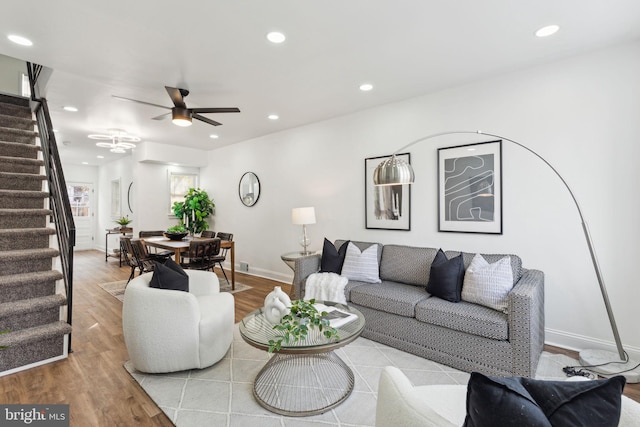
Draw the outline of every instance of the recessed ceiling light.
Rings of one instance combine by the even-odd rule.
[[[72,106],[65,106],[62,108],[66,111],[71,112],[76,112],[79,110],[76,107]]]
[[[278,120],[279,118],[279,116],[275,114],[272,114],[267,117],[271,120]]]
[[[81,163],[84,165],[88,165],[89,163],[85,161]]]
[[[104,156],[100,155],[96,156],[98,159],[104,159]]]
[[[212,139],[218,139],[219,137],[219,136],[215,134],[211,134],[208,136]]]
[[[554,34],[558,31],[560,27],[559,26],[554,24],[555,25],[549,25],[541,28],[536,31],[535,34],[538,37],[546,37]]]
[[[33,45],[32,41],[24,37],[16,35],[9,35],[8,38],[11,41],[17,44],[24,46],[31,46]]]
[[[367,83],[360,85],[359,89],[362,91],[369,91],[373,89],[373,85],[368,83]]]
[[[286,40],[286,36],[282,33],[273,31],[275,32],[269,32],[266,37],[271,42],[277,44],[284,42]]]

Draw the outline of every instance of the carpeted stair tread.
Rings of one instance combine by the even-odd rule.
[[[63,279],[63,276],[61,272],[56,270],[49,270],[45,271],[15,274],[3,276],[0,276],[0,288],[12,286],[24,286],[45,282],[55,281]]]
[[[11,106],[16,108],[29,109],[30,105],[30,99],[27,97],[14,95],[10,95],[0,94],[0,108],[4,108],[6,106]]]
[[[57,322],[12,332],[0,335],[0,346],[15,347],[32,343],[37,341],[46,339],[52,337],[71,333],[71,326],[63,321],[57,321]]]
[[[16,301],[0,304],[0,328],[4,323],[2,318],[23,313],[36,312],[54,307],[59,307],[67,304],[67,298],[61,294],[53,294],[53,295]]]
[[[5,163],[11,163],[31,165],[38,166],[44,166],[44,161],[40,159],[34,159],[18,157],[10,156],[0,156],[0,162]]]
[[[0,217],[5,216],[18,216],[22,217],[29,216],[38,216],[49,215],[53,212],[49,209],[41,209],[38,208],[34,209],[0,209]]]
[[[0,140],[8,142],[12,142],[19,143],[27,145],[36,145],[36,138],[38,135],[38,133],[32,130],[28,130],[5,128],[0,128]]]
[[[0,229],[0,235],[7,237],[25,238],[29,238],[34,236],[47,235],[54,235],[57,231],[54,229],[45,227],[43,228],[28,228],[4,229]]]
[[[26,118],[3,114],[0,109],[0,127],[10,127],[15,129],[30,130],[34,130],[35,124],[36,126],[36,121],[31,118]]]
[[[11,142],[0,141],[0,151],[4,156],[8,156],[28,158],[36,159],[42,148],[38,145],[23,144]]]
[[[30,108],[28,107],[21,106],[10,103],[0,103],[0,111],[4,115],[6,115],[30,119],[28,118],[33,118],[33,114]]]
[[[52,248],[41,248],[39,249],[11,250],[0,251],[0,262],[30,261],[28,260],[51,258],[59,256],[59,250]]]
[[[47,179],[45,175],[39,174],[26,173],[4,172],[0,172],[0,178],[9,179],[15,179],[30,180],[43,181]]]
[[[30,191],[22,190],[4,189],[0,189],[0,196],[19,198],[34,198],[43,199],[49,196],[48,192],[40,191]]]

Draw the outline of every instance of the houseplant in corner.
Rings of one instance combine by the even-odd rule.
[[[185,196],[184,202],[175,202],[172,207],[173,212],[176,217],[180,219],[180,224],[184,226],[191,235],[201,232],[209,228],[206,218],[214,212],[215,205],[213,201],[209,196],[206,191],[199,188],[190,188],[188,193]]]

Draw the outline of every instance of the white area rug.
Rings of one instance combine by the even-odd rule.
[[[126,279],[121,281],[110,282],[98,284],[100,287],[114,297],[122,302],[124,297],[124,293],[127,283]],[[227,292],[235,293],[250,289],[252,287],[236,281],[235,290],[232,290],[231,284],[227,284],[226,280],[220,280],[220,291]]]
[[[144,374],[134,371],[130,362],[125,363],[125,367],[148,394],[178,427],[200,427],[206,425],[220,427],[285,427],[374,426],[377,389],[379,376],[384,366],[391,365],[399,367],[415,385],[436,384],[467,384],[470,375],[454,369],[398,350],[361,337],[335,352],[354,370],[355,380],[354,391],[345,402],[324,414],[307,417],[288,417],[275,414],[261,407],[255,400],[252,393],[253,380],[268,358],[269,354],[250,346],[243,341],[236,325],[231,349],[224,359],[208,369],[186,371],[168,374]],[[563,355],[542,354],[536,377],[542,379],[567,379],[561,370],[564,366],[577,364],[576,360]]]

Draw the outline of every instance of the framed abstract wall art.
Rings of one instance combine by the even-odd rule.
[[[502,234],[502,200],[501,147],[502,141],[491,141],[487,142],[438,149],[438,191],[439,231],[446,232],[456,232],[498,234]]]
[[[392,156],[382,156],[380,157],[365,158],[365,224],[367,229],[403,230],[409,232],[411,224],[410,217],[411,185],[375,186],[373,182],[373,173],[377,166],[383,161]],[[410,153],[396,154],[396,157],[410,163]]]

